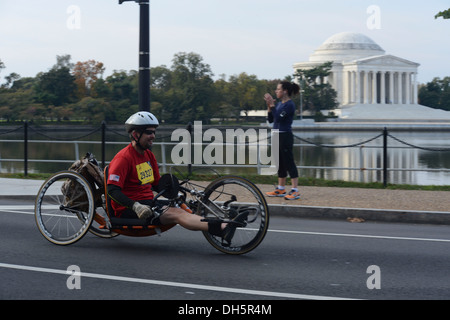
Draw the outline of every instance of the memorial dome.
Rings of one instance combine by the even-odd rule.
[[[348,61],[373,56],[385,55],[385,52],[378,44],[368,37],[362,34],[358,33],[343,32],[334,35],[327,39],[310,57],[310,62],[321,62],[332,61],[337,62]]]

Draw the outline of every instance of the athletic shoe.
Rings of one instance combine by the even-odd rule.
[[[276,188],[275,191],[271,192],[267,192],[266,195],[266,196],[271,197],[282,197],[286,195],[286,192],[287,191]]]
[[[225,246],[229,246],[236,230],[238,226],[246,226],[246,221],[250,212],[250,211],[246,210],[235,217],[232,221],[233,222],[229,222],[223,231],[222,244]]]
[[[290,194],[285,195],[284,198],[286,200],[295,200],[300,199],[300,193],[297,191],[292,191],[292,190],[288,193]]]

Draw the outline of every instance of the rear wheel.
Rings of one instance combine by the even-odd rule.
[[[94,197],[90,185],[82,175],[72,171],[63,171],[55,174],[46,180],[40,189],[35,202],[35,219],[40,232],[48,241],[58,245],[66,245],[74,243],[83,237],[90,228],[93,220],[95,210]]]
[[[265,237],[269,223],[269,210],[265,199],[260,190],[251,182],[241,177],[229,176],[225,176],[212,182],[206,187],[203,199],[204,204],[201,208],[200,213],[208,222],[217,219],[226,222],[243,213],[248,213],[248,217],[245,222],[245,226],[238,226],[230,243],[226,243],[219,237],[213,235],[208,232],[202,232],[210,244],[220,251],[229,254],[242,254],[247,253],[256,248]]]

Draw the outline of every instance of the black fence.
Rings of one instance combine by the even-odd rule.
[[[23,131],[23,142],[24,146],[23,153],[23,172],[26,177],[28,174],[28,164],[29,160],[28,151],[30,142],[29,137],[30,133],[41,135],[51,140],[50,142],[64,141],[71,142],[82,139],[97,133],[101,131],[101,139],[99,143],[101,144],[101,163],[104,168],[106,161],[106,145],[108,142],[106,138],[106,133],[109,132],[122,137],[127,137],[126,132],[120,132],[108,126],[103,122],[100,127],[94,129],[80,136],[67,138],[61,138],[53,137],[47,133],[44,132],[37,127],[32,126],[28,122],[24,122],[23,125],[13,129],[0,132],[0,136],[11,133]],[[429,151],[438,152],[446,152],[450,151],[450,148],[432,148],[415,145],[402,140],[396,137],[389,132],[387,128],[383,128],[382,132],[369,139],[357,143],[346,145],[338,145],[320,144],[296,136],[295,139],[304,143],[320,148],[353,148],[365,145],[377,139],[382,138],[382,168],[376,169],[382,171],[382,181],[385,187],[388,183],[388,170],[390,170],[388,160],[389,152],[388,137],[407,147]],[[190,124],[186,128],[192,135],[192,124]],[[171,165],[164,160],[162,166]],[[0,159],[0,161],[11,161],[11,159],[7,160]],[[188,164],[189,170],[191,169],[190,164]],[[158,137],[159,139],[168,137]],[[164,141],[160,145],[164,146]],[[298,167],[302,169],[307,167]],[[333,167],[329,167],[329,169],[333,169]],[[46,160],[50,162],[53,160]]]

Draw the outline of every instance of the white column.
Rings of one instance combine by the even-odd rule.
[[[385,90],[386,85],[385,82],[385,76],[386,76],[384,71],[380,71],[380,104],[385,104],[386,97]]]
[[[390,71],[392,72],[389,72],[389,103],[393,104],[394,102],[394,72]]]
[[[348,73],[344,71],[343,74],[343,96],[342,105],[344,105],[348,104]]]
[[[337,91],[337,98],[340,104],[342,104],[344,97],[343,97],[345,93],[344,92],[344,72],[340,69],[336,71],[333,74],[331,79],[329,79],[330,81],[331,86]]]
[[[406,72],[405,75],[405,84],[406,88],[405,95],[406,95],[405,104],[411,104],[411,74],[410,72]]]
[[[365,104],[369,104],[368,93],[369,93],[368,84],[369,73],[370,72],[366,71],[364,73],[364,87],[363,92],[364,98],[363,103]]]
[[[355,87],[356,91],[356,103],[359,104],[361,103],[361,99],[360,95],[361,89],[361,72],[357,70],[356,73],[356,83]]]
[[[418,104],[418,89],[417,76],[417,72],[415,72],[413,78],[414,79],[413,86],[413,104]]]
[[[406,72],[405,74],[405,78],[406,94],[405,92],[406,96],[405,103],[407,104],[411,104],[411,72]]]
[[[398,86],[397,91],[398,95],[398,99],[397,103],[399,104],[403,104],[402,93],[402,73],[400,72],[398,72],[398,80],[397,78]]]
[[[353,103],[355,102],[355,96],[356,92],[355,87],[355,73],[354,71],[350,71],[350,102]]]
[[[378,72],[374,71],[372,73],[372,104],[377,104],[377,73]]]

